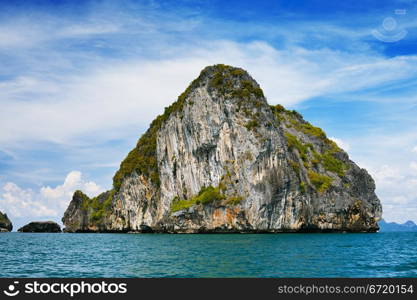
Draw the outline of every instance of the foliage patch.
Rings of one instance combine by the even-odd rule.
[[[198,194],[187,200],[181,200],[177,197],[173,199],[171,206],[171,212],[180,211],[178,210],[186,209],[196,204],[203,204],[203,205],[222,200],[226,198],[222,192],[219,187],[216,188],[212,186],[202,187]]]
[[[308,176],[310,181],[314,186],[319,193],[324,193],[330,186],[333,180],[331,177],[324,175],[318,173],[311,170],[308,171]]]
[[[94,223],[100,223],[107,214],[111,206],[115,192],[116,190],[112,189],[93,198],[90,198],[82,192],[78,190],[73,194],[81,199],[81,209],[90,213],[90,220]],[[103,201],[103,197],[107,194],[106,198]]]

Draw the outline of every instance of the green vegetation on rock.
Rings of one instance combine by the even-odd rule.
[[[249,78],[246,78],[247,72],[242,69],[237,68],[229,66],[223,64],[220,64],[209,67],[214,73],[209,82],[209,88],[215,89],[226,98],[249,99],[252,95],[256,98],[264,97],[263,91],[253,80],[249,80]]]
[[[289,163],[292,168],[296,174],[299,174],[300,170],[300,165],[299,163],[292,160],[289,160]]]
[[[3,212],[0,212],[0,222],[5,222],[6,220],[5,216],[1,213]]]
[[[329,188],[333,180],[332,178],[325,175],[322,175],[312,170],[311,166],[317,168],[320,163],[323,166],[325,170],[332,172],[342,177],[347,169],[347,165],[342,161],[334,157],[334,147],[327,150],[322,154],[318,153],[311,144],[305,144],[298,139],[293,134],[285,133],[289,149],[297,149],[300,156],[303,161],[304,168],[307,169],[310,181],[318,192],[323,193]],[[291,159],[287,161],[296,174],[300,175],[300,169],[301,167],[299,163]],[[304,182],[300,184],[300,189],[304,194],[305,189]]]
[[[239,89],[234,89],[231,93],[231,97],[241,99],[246,99],[250,98],[251,95],[254,95],[256,98],[265,97],[261,88],[255,86],[253,82],[249,80],[243,80],[242,82],[241,80],[241,85]]]
[[[198,194],[194,196],[188,200],[181,200],[175,197],[171,205],[171,212],[173,212],[189,208],[195,204],[203,204],[203,205],[211,203],[215,201],[219,201],[225,199],[226,197],[222,192],[219,187],[207,186],[209,187],[202,187]]]
[[[321,128],[317,127],[314,126],[307,122],[306,123],[302,123],[298,126],[295,128],[297,129],[308,135],[313,136],[314,136],[323,140],[327,139],[327,137],[323,130]]]
[[[270,107],[274,114],[286,112],[286,109],[284,108],[285,107],[279,104],[275,105],[270,105]]]
[[[218,187],[217,188],[210,186],[206,187],[202,187],[200,191],[197,196],[193,197],[194,200],[196,204],[207,204],[212,202],[221,200],[225,199],[225,197],[222,193]]]
[[[232,196],[228,198],[227,199],[226,203],[230,205],[237,205],[241,203],[242,200],[243,202],[243,197],[241,196]]]
[[[299,186],[301,193],[305,193],[306,191],[306,186],[304,181],[301,181]]]
[[[114,194],[116,193],[114,189],[103,193],[93,198],[90,198],[85,194],[82,191],[78,190],[74,193],[74,197],[78,197],[81,201],[81,206],[80,204],[81,209],[89,213],[90,215],[90,220],[94,223],[100,223],[109,211],[112,203]],[[105,195],[107,198],[103,199]]]
[[[310,181],[314,186],[319,193],[324,193],[330,186],[333,180],[331,177],[324,175],[318,173],[311,170],[308,171],[308,176]]]
[[[321,154],[315,153],[315,157],[323,166],[326,170],[337,174],[341,177],[344,176],[345,172],[347,168],[347,165],[343,162],[334,157],[332,153],[329,151],[327,151],[323,154]]]
[[[257,127],[259,126],[259,124],[257,120],[254,119],[245,124],[245,126],[248,130],[252,130]]]
[[[100,222],[107,213],[110,207],[113,199],[114,191],[115,190],[111,190],[104,201],[103,202],[99,202],[99,196],[93,198],[92,201],[92,205],[93,211],[91,215],[91,218],[93,222]]]
[[[310,136],[320,139],[328,144],[335,143],[328,139],[324,131],[320,128],[314,126],[308,122],[304,120],[301,114],[294,110],[286,110],[283,106],[278,104],[274,106],[269,106],[276,117],[280,122],[286,122],[286,126],[292,127],[298,131]]]
[[[285,136],[287,140],[288,145],[290,149],[297,149],[303,161],[306,161],[307,159],[308,147],[297,139],[298,138],[289,133],[285,133]]]
[[[285,123],[285,135],[289,149],[296,149],[303,163],[304,167],[308,173],[309,181],[316,190],[321,193],[325,192],[330,186],[333,180],[331,177],[318,173],[320,164],[326,171],[336,174],[340,177],[343,177],[349,166],[343,161],[337,158],[336,154],[342,151],[335,142],[327,138],[323,130],[303,120],[302,116],[295,111],[286,110],[283,106],[279,105],[271,106],[272,111],[276,117],[277,121]],[[313,144],[304,142],[293,134],[289,133],[287,128],[292,128],[308,137],[316,138],[320,141],[321,145],[315,148]],[[300,176],[300,170],[301,164],[291,159],[287,161],[294,171]],[[300,177],[300,191],[305,193],[305,184]]]
[[[190,200],[186,200],[180,199],[177,197],[176,197],[172,200],[171,207],[171,212],[174,212],[182,210],[187,209],[195,204],[195,202],[193,202]]]
[[[224,201],[223,203],[227,205],[238,205],[244,198],[236,193],[236,192],[231,195],[227,196],[225,193],[228,188],[232,184],[231,180],[232,174],[227,170],[225,175],[223,175],[221,181],[217,187],[210,186],[206,187],[202,187],[198,194],[194,196],[189,199],[180,199],[177,197],[174,198],[171,204],[171,212],[174,212],[189,208],[193,206],[199,204],[204,205],[219,201]]]
[[[148,130],[139,140],[136,147],[130,151],[126,158],[122,162],[119,169],[113,177],[113,186],[118,192],[125,176],[132,174],[135,170],[139,174],[149,177],[156,186],[160,184],[157,162],[157,158],[156,147],[157,139],[156,135],[160,125],[162,117],[158,115],[157,119],[152,122],[151,126]]]

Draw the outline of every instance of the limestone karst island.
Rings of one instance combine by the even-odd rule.
[[[331,141],[322,130],[305,121],[299,113],[287,110],[280,105],[269,105],[259,85],[245,70],[224,65],[215,65],[204,68],[201,73],[164,113],[156,118],[121,164],[113,179],[113,189],[89,199],[82,191],[76,191],[62,219],[66,232],[156,232],[179,233],[243,232],[374,232],[378,230],[377,221],[381,218],[382,207],[375,193],[374,181],[366,170],[362,169],[349,159],[348,154]]]

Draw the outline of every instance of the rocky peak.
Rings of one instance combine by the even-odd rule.
[[[200,75],[190,86],[189,92],[198,87],[205,86],[209,92],[221,98],[232,98],[240,100],[245,99],[247,100],[251,98],[253,99],[262,100],[266,103],[262,90],[259,85],[248,73],[248,72],[242,69],[221,64],[212,66],[208,66],[201,71]]]
[[[309,231],[376,231],[381,212],[381,206],[374,192],[374,182],[367,172],[350,161],[348,155],[326,136],[322,130],[305,121],[299,113],[287,110],[280,105],[269,106],[261,89],[246,71],[226,65],[213,65],[205,68],[173,104],[154,120],[139,140],[136,146],[127,156],[114,176],[112,190],[91,199],[80,192],[76,193],[63,219],[67,231],[140,231],[144,228],[158,232],[256,232]]]

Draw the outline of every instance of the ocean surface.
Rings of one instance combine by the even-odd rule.
[[[0,234],[0,277],[417,277],[417,233],[397,232],[370,234],[207,234],[203,235],[135,234],[88,234],[8,233]]]

